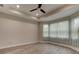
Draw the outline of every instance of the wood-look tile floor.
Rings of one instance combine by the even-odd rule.
[[[54,45],[48,44],[37,44],[33,45],[25,46],[14,49],[8,51],[4,51],[3,53],[8,54],[75,54],[76,52],[67,48],[62,47]],[[1,51],[0,53],[2,53]]]

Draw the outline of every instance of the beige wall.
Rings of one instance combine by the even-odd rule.
[[[38,41],[38,40],[37,36],[38,38],[37,34],[38,36],[37,31],[37,27],[38,29],[37,24],[27,23],[26,23],[19,21],[8,19],[4,18],[0,18],[0,48],[10,47],[13,46],[25,44],[33,43]]]

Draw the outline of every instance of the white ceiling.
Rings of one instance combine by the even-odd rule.
[[[17,4],[5,4],[4,7],[0,7],[0,12],[7,13],[9,14],[18,16],[23,17],[28,19],[32,19],[37,21],[49,21],[59,18],[68,16],[78,11],[79,11],[79,5],[77,4],[78,5],[73,5],[59,4],[44,4],[42,5],[42,9],[46,11],[46,14],[43,13],[38,10],[37,10],[33,12],[28,11],[31,10],[37,7],[39,5],[35,4],[22,4],[18,5],[21,7],[17,8],[17,6],[16,8]],[[38,16],[35,15],[38,14]],[[39,20],[39,19],[40,19],[41,20]]]

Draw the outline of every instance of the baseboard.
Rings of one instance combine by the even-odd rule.
[[[0,47],[0,50],[10,48],[21,46],[25,45],[29,45],[39,43],[38,41],[34,42],[31,42],[18,44],[8,46]]]
[[[46,43],[55,45],[63,47],[68,48],[78,53],[79,53],[79,49],[75,47],[68,45],[60,43],[58,43],[47,41],[40,41],[40,43]]]
[[[41,42],[35,41],[37,42],[30,42],[26,43],[18,44],[12,46],[8,46],[0,48],[0,52],[2,52],[3,54],[3,52],[11,50],[15,48],[16,50],[17,47],[26,46],[27,46],[40,43],[52,44],[55,45],[68,48],[71,49],[76,52],[79,53],[79,49],[71,46],[69,45],[58,43],[47,41],[39,41]]]

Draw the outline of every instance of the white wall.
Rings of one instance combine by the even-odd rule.
[[[10,47],[13,46],[25,44],[36,42],[38,41],[38,40],[37,36],[38,38],[37,34],[38,36],[37,31],[37,27],[38,29],[37,24],[27,23],[26,23],[19,21],[9,19],[1,18],[0,19],[0,48]]]

